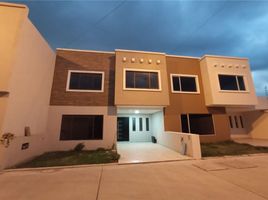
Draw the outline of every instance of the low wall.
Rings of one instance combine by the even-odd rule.
[[[266,111],[251,111],[253,112],[248,112],[245,114],[246,124],[247,131],[251,137],[251,138],[256,139],[268,139],[267,126],[268,128],[268,112]]]
[[[201,157],[201,152],[199,136],[200,135],[176,132],[164,132],[159,136],[158,141],[158,143],[171,149],[182,154],[192,157],[196,159],[200,159]]]
[[[2,169],[11,167],[15,165],[29,160],[36,156],[40,155],[40,154],[44,153],[45,149],[45,138],[41,135],[34,135],[32,136],[16,136],[12,141],[11,139],[10,143],[8,147],[6,147],[2,144],[0,144],[0,158],[1,156],[0,170]],[[26,143],[28,143],[28,148],[22,149],[22,145],[25,144],[24,147],[27,147]]]

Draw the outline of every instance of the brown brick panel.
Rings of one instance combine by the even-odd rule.
[[[209,113],[213,114],[215,133],[217,134],[208,136],[200,136],[201,142],[209,142],[227,140],[230,138],[229,124],[225,114],[225,109],[222,107],[216,107],[210,108],[206,107],[205,103],[205,99],[203,89],[200,65],[199,59],[178,57],[167,56],[166,58],[168,79],[170,100],[170,105],[164,109],[164,122],[166,131],[170,131],[181,132],[181,126],[180,115],[185,113],[186,114],[190,113],[197,114],[202,114]],[[171,88],[170,74],[187,74],[198,75],[200,94],[172,93]]]
[[[82,106],[114,106],[114,99],[115,65],[115,55],[111,53],[102,53],[88,52],[70,51],[58,50],[57,55],[54,74],[53,83],[51,94],[50,105],[59,105]],[[97,71],[101,71],[105,72],[104,87],[104,92],[99,93],[97,92],[74,92],[66,91],[67,75],[68,77],[68,70],[74,70]]]

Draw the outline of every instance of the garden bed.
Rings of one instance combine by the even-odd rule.
[[[28,162],[19,165],[14,168],[28,168],[43,167],[64,166],[76,165],[91,164],[112,163],[117,163],[120,156],[120,155],[115,152],[116,151],[101,149],[97,149],[99,150],[89,151],[67,151],[49,152],[39,156]]]
[[[248,144],[244,144],[238,143],[231,141],[224,141],[226,142],[208,143],[201,144],[202,157],[222,156],[231,155],[238,155],[249,154],[264,153],[268,153],[268,147],[256,147]]]

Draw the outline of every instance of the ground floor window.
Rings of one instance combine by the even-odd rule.
[[[242,128],[243,130],[244,126],[244,121],[243,116],[239,115],[240,116],[236,115],[232,116],[230,114],[229,119],[230,126],[233,130],[233,128]],[[235,127],[233,124],[234,121]]]
[[[187,133],[193,133],[201,135],[205,135],[214,134],[214,130],[213,119],[211,114],[181,114],[181,131]]]
[[[60,136],[60,140],[101,140],[103,137],[103,115],[63,115],[62,118],[61,129]]]

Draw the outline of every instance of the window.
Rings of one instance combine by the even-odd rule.
[[[237,116],[234,116],[234,117],[236,128],[239,128]]]
[[[160,76],[159,71],[139,71],[125,70],[125,89],[134,89],[159,90],[161,89],[160,84],[160,80],[159,76]]]
[[[182,132],[187,133],[189,133],[189,127],[187,114],[182,114],[181,117],[181,128]]]
[[[213,119],[211,114],[182,114],[181,117],[182,128],[182,132],[199,134],[200,135],[207,135],[214,134],[214,130]]]
[[[136,131],[136,118],[132,118],[132,130],[135,131]]]
[[[103,92],[104,72],[83,71],[79,71],[69,70],[68,75],[67,86],[66,90],[68,91],[87,92]]]
[[[171,82],[172,92],[175,93],[199,93],[198,77],[195,75],[171,74]]]
[[[143,131],[143,118],[139,118],[139,131]]]
[[[244,125],[242,116],[239,116],[240,120],[241,128],[244,128]]]
[[[233,128],[233,125],[232,116],[229,116],[229,119],[230,127]]]
[[[62,118],[61,129],[60,136],[60,140],[101,140],[103,137],[103,116],[101,115],[63,115]]]
[[[219,79],[220,87],[221,90],[238,91],[246,91],[245,83],[244,82],[244,78],[243,76],[231,75],[218,75]]]
[[[149,118],[146,118],[146,131],[149,131]]]

